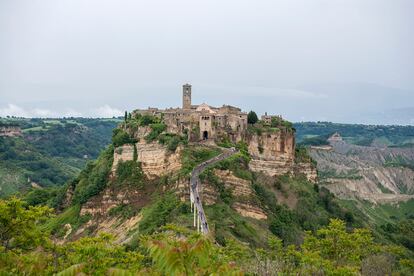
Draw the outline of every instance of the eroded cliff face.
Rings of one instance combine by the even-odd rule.
[[[230,189],[234,198],[234,201],[231,207],[242,216],[256,219],[263,220],[267,219],[267,215],[260,207],[255,204],[254,196],[254,192],[252,188],[252,183],[250,181],[236,177],[231,171],[227,170],[221,170],[215,169],[213,172],[224,185],[225,189]],[[212,205],[216,203],[218,199],[219,195],[217,188],[212,185],[213,184],[207,182],[203,182],[201,186],[201,190],[202,200],[204,204],[208,205]]]
[[[0,137],[17,137],[22,136],[22,132],[20,127],[14,126],[0,126]]]
[[[128,241],[128,232],[137,227],[142,215],[139,213],[127,219],[124,219],[118,215],[111,215],[110,213],[113,208],[118,208],[121,206],[134,206],[133,209],[138,209],[143,207],[150,202],[150,195],[155,189],[149,185],[146,189],[132,189],[128,187],[125,187],[121,189],[111,186],[109,186],[100,194],[92,198],[81,207],[80,216],[90,216],[93,218],[72,233],[71,239],[75,240],[80,237],[87,235],[101,233],[99,232],[111,233],[119,244]]]
[[[248,149],[252,159],[250,162],[249,167],[252,171],[258,172],[262,172],[270,176],[276,176],[294,172],[293,170],[295,155],[295,141],[294,134],[292,131],[281,130],[268,133],[265,132],[260,135],[252,135],[248,140]]]
[[[297,175],[304,175],[307,179],[309,181],[313,183],[317,182],[318,178],[318,175],[316,166],[310,162],[296,162],[294,166],[294,174]]]
[[[135,144],[136,150],[136,161],[140,163],[142,169],[146,177],[151,180],[152,179],[178,171],[182,167],[181,156],[182,147],[178,147],[175,152],[170,152],[167,147],[156,142],[148,143],[143,141]],[[114,149],[114,160],[112,168],[113,173],[115,171],[120,161],[129,161],[134,160],[134,145],[127,144]]]
[[[414,170],[403,166],[396,166],[386,165],[394,160],[414,160],[414,150],[410,148],[399,149],[393,148],[364,147],[360,146],[350,145],[342,141],[332,143],[332,151],[313,149],[311,151],[311,155],[317,162],[319,170],[322,176],[322,183],[332,192],[341,198],[348,199],[352,199],[356,198],[361,199],[368,200],[375,203],[389,203],[408,200],[414,197]]]

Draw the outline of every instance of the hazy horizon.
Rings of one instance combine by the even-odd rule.
[[[327,121],[349,123],[384,124],[414,124],[414,38],[411,33],[414,25],[414,2],[407,0],[348,0],[232,1],[196,2],[187,0],[167,1],[145,1],[17,0],[4,0],[0,4],[0,116],[37,117],[109,117],[122,115],[124,111],[151,106],[163,108],[181,106],[181,85],[187,82],[193,84],[193,102],[197,104],[205,102],[214,106],[226,104],[238,106],[245,111],[254,110],[259,114],[266,112],[281,115],[291,121]]]

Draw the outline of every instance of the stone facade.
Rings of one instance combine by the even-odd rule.
[[[295,166],[295,130],[283,125],[283,118],[279,115],[268,115],[267,113],[261,117],[264,127],[259,131],[254,131],[254,127],[248,129],[247,117],[247,113],[243,112],[239,108],[228,105],[224,105],[221,107],[213,107],[204,103],[199,105],[194,105],[191,103],[192,87],[188,84],[184,84],[182,94],[182,108],[171,108],[167,109],[149,108],[145,110],[135,110],[133,115],[151,115],[161,118],[167,127],[167,132],[178,134],[187,134],[190,142],[195,142],[206,140],[214,140],[226,137],[233,142],[243,141],[247,144],[249,152],[252,158],[249,164],[251,171],[260,172],[270,176],[276,176],[286,174],[297,174],[302,169],[309,180],[315,181],[316,174],[312,167]],[[135,138],[141,138],[151,129],[146,129],[141,131]],[[275,122],[280,124],[280,126],[274,126]],[[156,158],[163,159],[162,154]]]
[[[247,128],[247,113],[243,112],[239,108],[227,105],[220,107],[213,107],[204,103],[200,105],[192,105],[191,98],[191,85],[185,84],[183,87],[183,104],[182,108],[171,108],[167,109],[149,108],[145,110],[134,110],[133,115],[139,114],[143,115],[147,114],[159,117],[163,117],[163,121],[167,124],[167,132],[179,134],[187,133],[190,141],[197,141],[218,138],[221,134],[229,135],[235,140],[241,140],[241,135]]]

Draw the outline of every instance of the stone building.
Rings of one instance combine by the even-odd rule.
[[[189,135],[189,139],[194,141],[212,139],[225,135],[230,136],[235,141],[241,140],[243,134],[247,128],[247,113],[243,112],[239,108],[228,105],[224,105],[221,107],[213,107],[203,103],[199,105],[193,105],[191,100],[192,88],[191,84],[184,84],[182,94],[182,108],[170,108],[166,109],[150,108],[143,110],[135,110],[133,114],[139,114],[143,115],[148,114],[155,116],[162,117],[164,122],[167,126],[167,132],[181,134],[186,133]]]
[[[281,115],[268,115],[266,111],[265,115],[263,115],[261,116],[261,120],[266,124],[270,125],[272,122],[272,120],[276,119],[278,121],[283,121],[283,119]]]

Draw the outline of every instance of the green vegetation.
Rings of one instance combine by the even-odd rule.
[[[157,140],[161,133],[163,133],[166,129],[167,128],[166,124],[162,123],[154,123],[150,125],[151,131],[145,138],[145,139],[147,142],[151,142]]]
[[[247,118],[248,122],[248,124],[252,124],[252,125],[257,123],[259,119],[258,118],[257,114],[253,111],[250,111],[248,114]]]
[[[78,169],[68,165],[55,158],[41,154],[35,147],[22,138],[16,138],[0,137],[0,174],[2,177],[0,189],[0,197],[4,197],[19,191],[30,188],[31,182],[47,187],[47,186],[62,185],[80,171]]]
[[[412,170],[414,170],[414,160],[409,160],[401,156],[398,156],[391,158],[392,157],[386,158],[384,165],[386,167],[403,167],[408,168]]]
[[[117,128],[113,130],[112,143],[114,147],[119,147],[125,144],[131,144],[137,142],[132,138],[131,138],[129,134],[127,132],[120,128]]]
[[[166,145],[169,151],[174,152],[180,144],[188,144],[188,137],[182,136],[176,134],[166,133],[167,125],[163,121],[161,116],[161,118],[150,115],[145,115],[137,114],[134,116],[128,117],[123,125],[128,131],[125,131],[120,129],[114,130],[118,133],[123,133],[118,135],[120,135],[118,143],[114,143],[115,146],[118,146],[129,143],[135,143],[134,139],[132,139],[128,133],[137,131],[139,127],[149,126],[151,130],[149,134],[145,138],[146,142],[150,143],[158,140],[159,144]]]
[[[367,146],[371,145],[372,143],[376,143],[391,146],[396,146],[400,147],[407,146],[412,146],[414,134],[414,126],[392,126],[370,125],[348,124],[343,124],[327,122],[305,122],[303,123],[295,123],[294,125],[296,132],[297,142],[309,145],[318,145],[327,144],[326,139],[335,132],[339,132],[344,139],[348,143]]]
[[[214,174],[212,169],[211,169],[204,171],[200,178],[203,181],[208,181],[208,183],[213,184],[216,190],[219,194],[219,200],[220,200],[226,204],[230,205],[233,201],[233,197],[231,188],[226,188],[223,182],[220,181],[218,177]]]
[[[186,177],[190,174],[193,169],[199,164],[212,158],[220,154],[221,152],[222,151],[216,148],[211,148],[199,146],[188,146],[183,150],[182,155],[182,167],[180,173],[181,176]]]
[[[87,160],[96,158],[104,147],[110,143],[110,135],[113,129],[120,120],[116,119],[92,119],[78,118],[56,119],[32,119],[0,118],[0,124],[7,124],[19,126],[23,129],[23,137],[12,138],[8,137],[0,137],[0,198],[32,189],[32,182],[44,188],[63,185],[76,176],[86,164]]]
[[[51,234],[56,237],[62,238],[67,234],[68,228],[66,228],[66,225],[70,225],[73,233],[80,227],[86,223],[91,219],[91,215],[80,216],[80,211],[81,207],[78,203],[66,209],[63,213],[62,213],[55,217],[53,217],[41,226],[42,231],[46,231],[46,232]]]
[[[6,253],[10,250],[19,248],[27,250],[37,248],[35,247],[43,243],[44,237],[38,226],[40,222],[50,216],[52,211],[49,207],[35,206],[30,206],[26,208],[25,203],[15,198],[12,198],[7,201],[0,200],[0,252],[2,248]]]
[[[115,217],[120,216],[125,219],[128,219],[136,215],[139,210],[135,210],[132,206],[125,204],[121,204],[117,206],[110,209],[108,213],[109,216]]]
[[[274,117],[273,119],[272,117],[272,121],[270,124],[263,121],[258,121],[257,123],[253,124],[249,124],[247,128],[247,133],[251,135],[254,135],[261,136],[265,133],[277,133],[281,131],[283,131],[294,132],[295,130],[292,123],[283,119],[278,117]]]
[[[25,203],[16,199],[0,202],[1,243],[0,250],[0,274],[5,275],[177,275],[270,275],[311,275],[315,274],[330,275],[372,275],[373,271],[384,275],[394,273],[401,275],[413,275],[414,263],[402,248],[393,246],[385,246],[375,243],[369,230],[361,229],[347,230],[344,222],[340,220],[330,220],[328,224],[314,232],[307,232],[302,243],[298,246],[283,246],[283,241],[274,236],[267,236],[267,241],[262,248],[251,248],[228,236],[223,236],[222,245],[217,245],[207,236],[201,236],[193,231],[170,224],[158,229],[158,232],[148,235],[142,235],[137,239],[135,248],[117,244],[111,235],[103,233],[95,237],[87,237],[61,245],[53,243],[48,236],[48,232],[40,229],[39,222],[46,219],[51,210],[46,207],[27,207]],[[236,235],[254,238],[258,233],[242,220],[231,218],[232,211],[223,205],[216,205],[212,212],[221,214],[222,222],[216,228],[218,232],[228,228]],[[232,219],[234,225],[225,225]]]
[[[156,231],[160,227],[166,224],[167,222],[172,221],[171,213],[180,205],[178,198],[173,194],[166,194],[159,198],[152,204],[143,210],[143,219],[140,223],[139,228],[139,234],[150,234]]]
[[[372,228],[375,238],[378,240],[385,243],[391,243],[403,246],[414,252],[414,236],[411,234],[414,233],[414,215],[411,213],[414,208],[414,200],[410,200],[406,202],[402,202],[397,205],[386,204],[376,205],[368,202],[346,201],[342,201],[341,204],[347,207],[354,214],[366,222],[366,226]]]
[[[127,185],[134,186],[139,188],[141,187],[142,188],[144,184],[143,181],[143,173],[140,167],[140,164],[135,161],[131,160],[132,161],[121,161],[118,165],[116,171],[116,182],[118,186]]]
[[[304,177],[283,176],[272,178],[249,170],[250,157],[245,143],[233,144],[226,136],[221,139],[222,146],[238,148],[239,153],[209,168],[200,176],[203,182],[211,185],[217,194],[217,202],[209,207],[204,205],[211,232],[210,236],[202,237],[190,230],[168,224],[175,223],[191,229],[193,218],[188,202],[181,202],[176,194],[168,188],[175,186],[179,177],[187,178],[195,166],[221,153],[220,149],[212,147],[188,145],[186,138],[166,133],[162,119],[151,116],[134,116],[127,114],[124,125],[114,132],[113,144],[106,149],[95,162],[89,162],[76,179],[67,178],[65,188],[36,189],[24,195],[25,203],[15,199],[0,202],[0,238],[4,239],[0,248],[0,275],[74,275],[83,273],[87,275],[215,275],[262,275],[270,272],[276,275],[352,275],[357,274],[370,275],[379,270],[382,274],[413,275],[414,226],[412,213],[413,201],[401,204],[399,208],[390,205],[375,206],[364,203],[364,214],[352,203],[338,200],[326,189],[308,182]],[[181,142],[185,146],[182,152],[182,168],[177,175],[170,175],[150,181],[145,178],[137,159],[137,151],[134,145],[134,160],[119,163],[115,172],[111,174],[114,147],[135,142],[128,134],[135,125],[151,127],[151,133],[145,138],[165,145],[173,153]],[[80,216],[81,206],[108,187],[138,192],[143,203],[120,203],[108,211],[107,216],[120,223],[139,215],[140,222],[127,233],[129,242],[124,245],[116,244],[114,238],[106,234],[85,238],[59,245],[52,243],[51,238],[62,238],[71,232],[67,240],[78,237],[77,230],[81,229],[87,235],[96,231],[96,218],[91,215]],[[252,195],[238,195],[215,174],[214,170],[229,170],[237,177],[251,183]],[[235,203],[241,202],[263,209],[268,219],[259,220],[243,217],[235,209]],[[248,127],[255,133],[293,128],[286,121],[276,121],[266,127],[260,122]],[[73,194],[71,205],[53,217],[49,217],[52,211],[43,205],[60,208],[67,193]],[[305,147],[296,147],[296,162],[311,162]],[[343,174],[332,173],[337,177],[357,177],[357,170]],[[1,231],[12,225],[14,236],[3,235]],[[48,124],[62,125],[68,122],[49,121]],[[358,227],[367,227],[373,230],[362,229]],[[21,227],[29,229],[25,233]]]
[[[307,149],[307,148],[302,145],[298,145],[295,150],[295,162],[298,163],[314,163],[314,165],[316,165],[315,161],[311,158]]]
[[[88,163],[86,167],[72,184],[72,187],[74,187],[74,193],[73,202],[80,203],[84,203],[92,196],[96,195],[106,187],[108,181],[108,177],[112,166],[113,160],[113,147],[111,146],[103,152],[97,161]]]
[[[328,169],[324,171],[318,171],[318,176],[322,181],[326,179],[332,178],[333,179],[345,179],[358,180],[362,179],[362,177],[359,173],[358,169],[352,169],[347,171],[343,171],[337,172],[336,170],[332,169]]]

